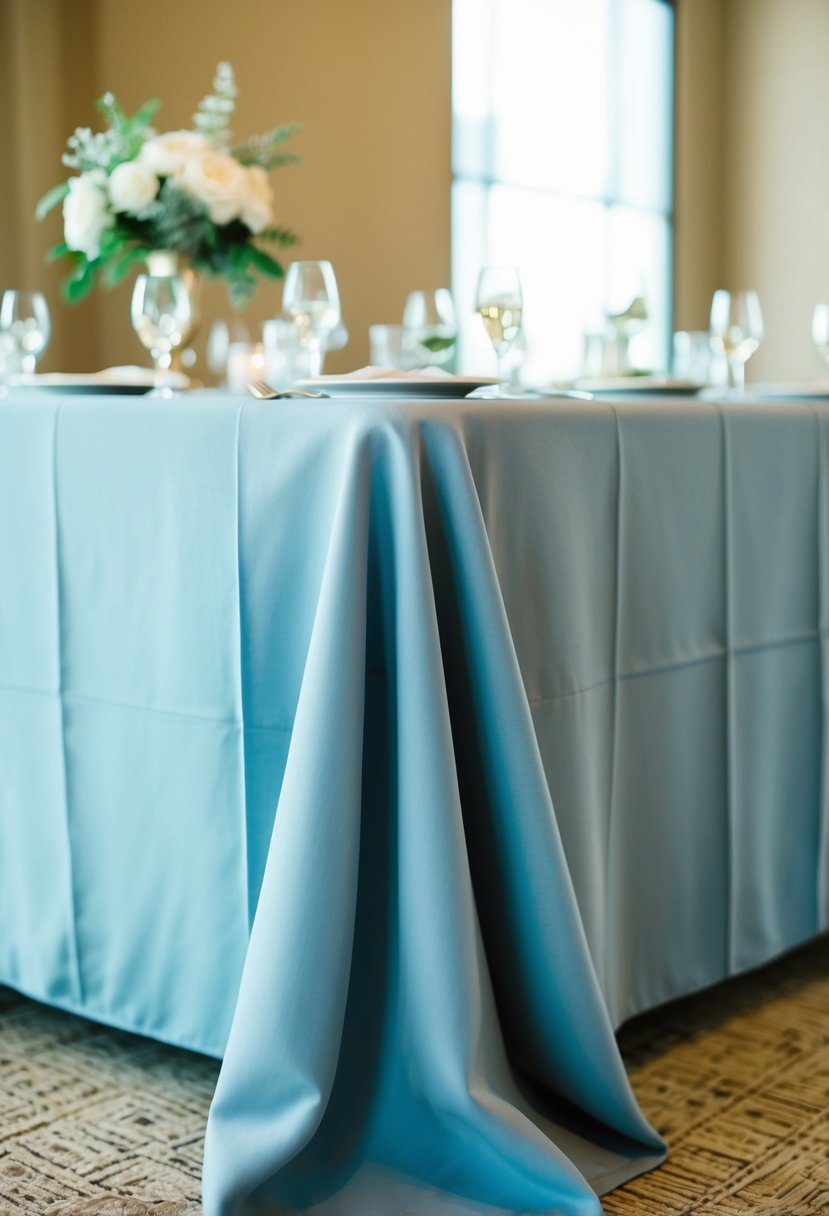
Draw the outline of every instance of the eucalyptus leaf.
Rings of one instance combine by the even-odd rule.
[[[70,187],[68,182],[64,182],[50,189],[39,201],[36,206],[35,213],[36,219],[40,221],[56,206],[68,195]]]
[[[261,273],[272,278],[280,278],[284,276],[284,270],[280,263],[265,251],[252,245],[248,246],[250,253],[250,263]]]

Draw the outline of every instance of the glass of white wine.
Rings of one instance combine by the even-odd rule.
[[[484,266],[480,272],[476,291],[475,304],[496,354],[499,381],[504,381],[504,358],[520,333],[523,307],[523,298],[518,268],[507,266]]]
[[[49,309],[43,293],[14,290],[5,290],[0,301],[0,359],[5,369],[10,373],[21,371],[28,374],[35,372],[38,360],[48,346],[51,330]]]
[[[745,363],[756,350],[764,338],[764,325],[758,297],[755,291],[730,292],[718,289],[714,294],[712,302],[709,331],[712,347],[726,357],[729,373],[729,381],[735,394],[743,395],[745,387]]]
[[[450,291],[444,287],[436,290],[410,292],[408,296],[403,315],[403,349],[409,353],[413,365],[422,368],[432,366],[443,367],[453,359],[457,338],[457,324],[454,303]]]
[[[815,306],[812,319],[812,338],[817,351],[823,361],[829,364],[829,303],[820,303]]]
[[[156,388],[169,390],[179,374],[183,375],[181,352],[194,335],[199,323],[198,306],[195,294],[180,275],[157,275],[143,274],[136,279],[131,302],[131,321],[141,344],[153,355],[156,372]]]
[[[306,353],[310,375],[316,376],[322,373],[326,348],[342,324],[338,286],[333,268],[329,261],[297,261],[288,265],[283,290],[283,312],[296,327],[300,344]]]

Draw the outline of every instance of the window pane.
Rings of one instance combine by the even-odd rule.
[[[461,320],[460,367],[469,371],[495,370],[494,355],[471,309],[479,266],[491,261],[518,265],[525,291],[524,328],[528,349],[524,380],[540,382],[577,376],[581,370],[585,334],[606,331],[607,313],[624,310],[636,294],[644,293],[651,323],[630,345],[635,367],[657,369],[666,367],[671,312],[672,218],[673,9],[661,0],[453,0],[453,281]]]
[[[650,0],[619,0],[615,17],[618,72],[618,102],[616,113],[619,181],[613,192],[621,201],[664,212],[670,211],[672,194],[673,16],[668,5]]]
[[[601,327],[606,274],[607,210],[602,204],[579,200],[555,198],[537,192],[497,186],[488,191],[456,188],[453,231],[481,230],[480,200],[486,197],[486,234],[482,258],[455,256],[456,301],[461,319],[461,370],[495,374],[495,356],[474,313],[474,293],[478,270],[482,263],[517,265],[521,275],[524,298],[524,327],[527,349],[525,372],[528,382],[572,377],[580,372],[584,334]]]
[[[493,37],[492,98],[495,176],[499,181],[600,198],[606,193],[608,178],[608,143],[607,0],[500,0],[496,0]]]
[[[644,295],[649,315],[649,325],[631,342],[631,357],[636,367],[662,372],[667,368],[669,350],[672,234],[670,224],[666,218],[622,207],[613,207],[609,217],[608,270],[606,304],[609,312],[622,312],[637,294]]]
[[[456,176],[491,178],[493,153],[491,69],[493,0],[453,0],[452,102],[453,106],[453,170]]]

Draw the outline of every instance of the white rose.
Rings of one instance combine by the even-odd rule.
[[[106,176],[102,170],[93,170],[69,179],[69,192],[63,201],[64,232],[66,244],[70,249],[82,252],[92,261],[99,255],[101,235],[114,223],[114,217],[107,205]]]
[[[204,205],[211,220],[218,225],[223,225],[238,217],[247,196],[247,180],[245,168],[234,158],[227,154],[210,150],[187,160],[176,177],[176,185],[197,201]]]
[[[273,216],[273,194],[268,174],[261,166],[254,165],[245,169],[246,187],[240,217],[244,224],[255,234],[260,233],[271,224]]]
[[[159,188],[159,179],[150,169],[137,160],[120,163],[113,171],[108,180],[109,195],[112,205],[116,211],[137,215],[155,198]]]
[[[144,143],[139,153],[138,161],[151,172],[160,177],[170,176],[180,171],[188,160],[194,156],[210,150],[211,146],[206,136],[193,131],[181,130],[161,134],[153,137]]]

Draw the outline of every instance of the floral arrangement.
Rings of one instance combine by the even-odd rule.
[[[274,225],[270,170],[299,159],[281,147],[299,126],[289,123],[235,145],[230,128],[237,92],[232,65],[221,62],[216,71],[212,93],[201,101],[194,116],[194,129],[157,133],[151,125],[161,102],[151,99],[130,119],[110,92],[96,103],[109,128],[97,133],[78,127],[70,138],[62,163],[79,172],[47,193],[36,207],[39,220],[58,204],[63,203],[64,241],[49,252],[52,257],[68,256],[74,265],[62,288],[70,303],[87,295],[99,277],[106,286],[115,285],[154,251],[172,251],[195,268],[226,279],[232,304],[242,306],[255,291],[257,274],[277,278],[283,275],[282,265],[255,241],[291,246],[297,239],[291,231]]]

